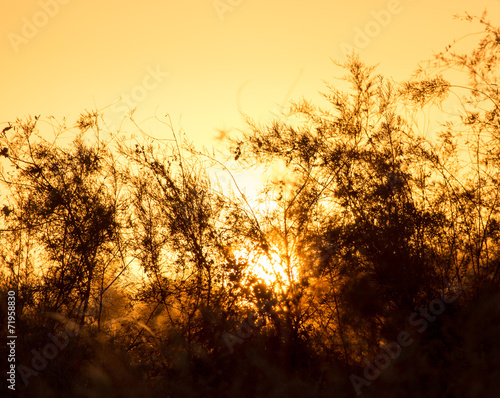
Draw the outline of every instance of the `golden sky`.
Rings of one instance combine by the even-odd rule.
[[[428,58],[454,39],[479,27],[453,19],[451,15],[468,13],[478,15],[486,8],[492,22],[498,25],[500,17],[500,0],[464,0],[442,1],[418,0],[345,1],[267,0],[144,0],[140,1],[94,0],[27,0],[12,2],[1,0],[0,26],[3,38],[0,49],[2,56],[0,124],[30,115],[54,116],[60,120],[66,116],[71,123],[85,109],[106,108],[106,118],[112,124],[120,120],[137,105],[136,119],[140,121],[157,114],[169,113],[176,127],[182,127],[190,138],[198,144],[210,144],[220,128],[242,127],[240,110],[259,120],[264,120],[289,100],[303,97],[320,102],[318,92],[324,88],[323,80],[331,81],[339,72],[330,59],[343,60],[345,48],[358,47],[362,60],[370,64],[379,64],[378,72],[399,79],[407,78],[419,61]],[[153,131],[154,135],[161,136],[163,131]]]

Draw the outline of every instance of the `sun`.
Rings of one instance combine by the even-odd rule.
[[[248,248],[237,249],[234,254],[238,259],[245,260],[249,265],[248,272],[248,276],[254,276],[261,280],[269,286],[278,284],[283,285],[289,285],[289,278],[286,271],[286,266],[283,260],[280,256],[275,248],[270,249],[267,254],[253,250]],[[296,277],[295,271],[291,273],[292,280]]]

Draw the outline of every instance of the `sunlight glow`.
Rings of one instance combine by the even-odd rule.
[[[268,286],[278,285],[285,286],[289,284],[289,278],[287,273],[285,261],[281,258],[276,249],[269,249],[269,256],[261,252],[257,252],[249,248],[243,248],[235,251],[235,256],[239,259],[246,260],[249,265],[249,274],[247,275],[249,278],[253,276],[264,281]],[[296,270],[291,269],[291,278],[293,282],[297,277]]]

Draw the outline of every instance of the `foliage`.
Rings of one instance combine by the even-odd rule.
[[[405,330],[412,341],[370,386],[363,386],[365,396],[496,396],[498,389],[498,296],[500,288],[500,204],[500,97],[498,89],[500,31],[485,19],[466,16],[467,21],[477,21],[485,29],[476,47],[463,54],[456,52],[462,41],[456,41],[401,84],[382,77],[355,56],[336,66],[346,70],[350,91],[343,92],[328,84],[324,97],[328,107],[320,108],[304,100],[291,103],[290,112],[263,126],[247,118],[248,129],[228,142],[229,160],[197,149],[177,135],[167,117],[172,140],[154,140],[139,129],[139,138],[102,130],[99,112],[84,112],[73,128],[48,122],[54,133],[53,141],[40,132],[39,116],[5,126],[0,141],[2,199],[0,267],[2,296],[12,289],[17,292],[17,316],[20,324],[19,363],[30,365],[34,349],[42,350],[50,337],[78,324],[79,331],[39,375],[30,376],[28,386],[21,386],[21,396],[253,396],[356,396],[349,376],[363,374],[365,367]],[[264,184],[257,206],[243,195],[229,167],[251,168],[254,164],[267,169],[280,165],[283,175]],[[251,262],[261,256],[277,267],[274,280],[265,281]],[[442,116],[451,103],[456,119],[431,123],[427,132],[425,115]],[[229,172],[234,188],[221,186],[214,176]],[[461,288],[458,298],[448,300],[453,285]],[[428,312],[444,302],[442,312]]]

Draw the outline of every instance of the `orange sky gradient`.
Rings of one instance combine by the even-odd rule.
[[[196,145],[217,145],[217,129],[242,128],[241,111],[260,121],[266,121],[291,99],[308,98],[321,105],[323,100],[317,93],[325,88],[323,81],[331,81],[341,73],[330,60],[345,60],[344,49],[358,46],[362,60],[369,64],[379,64],[377,72],[398,79],[406,79],[421,60],[427,59],[454,39],[479,28],[474,25],[452,19],[453,14],[481,14],[486,8],[490,20],[498,25],[500,17],[500,0],[438,2],[423,0],[341,1],[187,0],[183,1],[149,0],[138,2],[80,0],[28,0],[8,3],[4,0],[0,14],[2,63],[0,121],[1,125],[29,115],[54,116],[58,121],[65,117],[71,125],[82,111],[105,108],[106,122],[116,127],[133,107],[138,106],[135,116],[148,133],[160,138],[170,135],[168,129],[151,127],[144,120],[152,116],[170,114],[176,129],[182,128]]]

